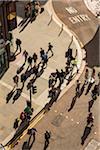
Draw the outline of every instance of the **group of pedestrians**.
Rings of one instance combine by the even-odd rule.
[[[34,52],[32,56],[29,55],[28,51],[24,50],[23,52],[23,56],[25,59],[24,58],[24,62],[22,66],[23,67],[18,68],[17,73],[13,78],[13,80],[16,86],[18,87],[19,79],[19,75],[17,74],[21,73],[21,72],[24,68],[24,67],[27,62],[28,66],[27,71],[28,71],[30,67],[31,69],[34,68],[35,74],[37,74],[39,69],[40,64],[41,64],[41,68],[43,69],[47,67],[48,59],[54,55],[52,48],[54,47],[52,45],[49,41],[48,46],[48,48],[46,52],[43,48],[40,48],[40,57],[41,59],[39,63],[37,63],[38,59],[38,55]],[[21,44],[17,44],[17,51],[19,47],[19,50],[21,46],[19,45]],[[21,75],[21,81],[23,81],[23,75]],[[49,55],[50,51],[51,53],[49,57]]]
[[[20,126],[22,125],[22,127],[25,122],[29,123],[34,110],[33,109],[31,106],[30,102],[28,101],[27,100],[27,105],[24,110],[20,113],[19,117],[15,119],[14,123],[13,128],[16,129]]]
[[[31,88],[32,86],[32,93],[36,93],[37,92],[33,92],[36,90],[34,84],[33,86],[35,79],[36,81],[36,78],[40,77],[41,74],[40,73],[41,70],[44,70],[47,66],[48,59],[54,55],[53,50],[52,51],[53,47],[53,46],[49,41],[47,51],[46,51],[42,48],[40,48],[40,61],[38,64],[38,57],[39,59],[38,55],[34,52],[32,56],[30,55],[29,54],[25,49],[23,52],[24,62],[20,68],[18,68],[18,69],[15,76],[13,77],[13,81],[15,85],[14,86],[13,90],[8,94],[10,97],[6,99],[8,100],[7,103],[9,100],[8,99],[11,98],[12,94],[14,94],[15,91],[17,91],[16,95],[19,95],[16,99],[20,96],[25,84],[25,82],[30,75],[33,74],[35,75],[33,77],[27,85],[27,90]],[[27,105],[23,111],[21,112],[19,117],[15,119],[14,126],[15,130],[16,129],[18,128],[20,124],[19,122],[21,122],[22,125],[25,121],[29,122],[31,118],[31,116],[33,113],[33,109],[30,101],[30,105],[28,102]],[[25,72],[26,73],[21,73],[24,69],[26,63],[28,66]],[[20,82],[22,83],[22,87],[21,89],[19,88],[20,84]],[[45,66],[46,64],[46,67]]]
[[[61,87],[65,80],[66,82],[67,80],[66,85],[68,85],[72,79],[74,75],[73,73],[74,65],[72,68],[71,61],[72,60],[74,60],[74,57],[72,55],[72,50],[73,49],[69,48],[65,55],[66,55],[67,59],[67,60],[66,64],[65,69],[61,69],[60,72],[57,68],[56,71],[51,73],[49,77],[48,84],[49,90],[49,94],[48,96],[50,99],[49,103],[45,106],[47,110],[50,110],[51,105],[52,107],[53,102],[57,102],[56,101],[61,91]],[[77,49],[76,52],[75,59],[77,56]],[[52,51],[51,52],[52,54]]]
[[[87,85],[87,88],[85,94],[86,95],[90,92],[92,100],[89,101],[88,106],[88,113],[89,113],[87,117],[87,123],[85,127],[84,132],[81,138],[81,144],[83,145],[86,139],[91,132],[92,128],[94,125],[94,121],[93,112],[92,114],[91,109],[95,100],[96,100],[100,93],[100,82],[96,83],[96,72],[94,68],[92,69],[91,76],[89,71],[88,68],[86,68],[85,76],[85,80],[83,85],[81,89],[81,85],[80,87],[81,83],[78,79],[77,83],[76,92],[78,97],[80,97],[84,91],[84,90]],[[99,78],[99,72],[98,74],[98,80]],[[92,89],[93,84],[94,86]]]
[[[43,9],[41,6],[39,1],[37,0],[35,1],[29,2],[25,5],[24,10],[25,14],[25,18],[31,18],[31,19],[35,17],[40,13],[41,13],[41,12]]]
[[[73,49],[69,48],[65,55],[66,58],[67,56],[67,60],[66,64],[65,69],[61,69],[61,70],[60,72],[57,68],[56,71],[57,72],[53,72],[50,74],[48,84],[49,88],[54,88],[52,87],[56,86],[57,83],[59,87],[64,83],[64,79],[65,80],[68,82],[65,84],[69,84],[73,77],[73,73],[74,65],[75,64],[71,64],[72,59],[73,61],[74,59],[74,57],[72,55],[72,50]],[[77,49],[76,52],[75,59],[77,57]],[[73,65],[73,67],[71,66]],[[51,52],[52,54],[52,51]],[[78,72],[78,69],[77,70]]]
[[[22,150],[30,150],[31,149],[33,144],[35,141],[36,137],[36,133],[38,133],[36,128],[30,128],[32,129],[28,129],[27,135],[28,133],[29,137],[28,141],[25,141],[22,146]],[[51,132],[50,131],[46,131],[44,134],[44,138],[45,142],[44,140],[44,146],[43,150],[46,150],[49,145],[51,136]]]
[[[87,87],[85,94],[86,96],[90,91],[90,93],[92,100],[89,101],[88,106],[88,113],[89,113],[87,117],[87,123],[85,127],[84,132],[81,138],[81,144],[83,145],[86,139],[90,133],[92,129],[93,125],[94,126],[93,122],[94,124],[94,118],[92,113],[91,110],[92,107],[97,98],[100,94],[100,73],[98,73],[98,78],[99,80],[97,84],[96,81],[97,83],[96,78],[96,70],[93,68],[91,72],[91,74],[88,68],[86,68],[85,75],[85,77],[83,85],[82,84],[80,80],[77,80],[76,84],[75,95],[72,100],[70,107],[68,110],[68,112],[72,109],[75,104],[75,103],[78,97],[79,99],[80,97],[83,93],[86,87]],[[93,86],[94,84],[94,88]]]
[[[66,63],[69,67],[74,68],[75,66],[77,70],[77,74],[79,72],[78,63],[78,58],[77,60],[78,54],[78,50],[76,48],[76,53],[74,58],[73,55],[72,50],[73,52],[72,48],[68,48],[68,49],[65,54],[65,58],[67,59]]]

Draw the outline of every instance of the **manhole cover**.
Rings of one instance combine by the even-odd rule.
[[[57,115],[53,120],[51,123],[55,126],[58,127],[60,126],[64,119],[64,116],[60,115]]]

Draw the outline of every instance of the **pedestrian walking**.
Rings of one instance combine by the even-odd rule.
[[[98,74],[98,78],[100,81],[100,71]]]
[[[48,49],[47,54],[49,51],[53,54],[51,56],[55,55],[54,54],[52,49],[53,47],[53,46],[49,41],[48,45]]]
[[[49,88],[52,87],[53,83],[53,76],[51,74],[49,77],[49,81],[48,82]]]
[[[38,57],[36,53],[34,53],[32,59],[33,57],[34,63],[35,66],[38,58]]]
[[[71,65],[72,65],[74,69],[75,66],[77,70],[77,74],[79,71],[78,64],[78,60],[76,58],[72,58],[74,59],[71,59]]]
[[[43,53],[45,54],[42,56],[43,63],[43,67],[45,64],[47,68],[48,57],[47,53]]]
[[[84,82],[86,86],[88,84],[89,78],[89,71],[90,70],[86,69],[85,74],[85,82]]]
[[[24,122],[26,118],[26,116],[25,112],[21,112],[20,117],[21,121]]]
[[[65,78],[66,78],[66,74],[63,70],[62,68],[61,70],[60,75],[61,81],[61,85],[63,83]]]
[[[76,95],[79,96],[80,92],[80,87],[81,83],[78,79],[77,81],[76,85],[77,83],[76,88]]]
[[[43,49],[41,47],[40,50],[40,56],[43,61],[43,56],[45,53]]]
[[[83,145],[86,139],[91,132],[93,125],[94,124],[90,124],[86,126],[84,130],[83,136],[81,138],[81,145]]]
[[[90,79],[86,92],[85,95],[87,95],[95,81],[93,80],[95,79],[91,78]]]
[[[18,87],[19,77],[20,76],[16,75],[13,77],[13,80],[16,86]]]
[[[25,5],[24,9],[25,17],[26,19],[28,16],[28,5]]]
[[[30,130],[29,128],[27,134],[34,136],[35,136],[36,132],[37,132],[36,128],[31,128]]]
[[[27,60],[28,56],[28,52],[26,50],[23,52],[23,56],[25,57],[25,63]]]
[[[91,91],[92,97],[95,101],[97,98],[98,95],[99,97],[99,86],[97,85],[95,85],[93,90]]]
[[[19,48],[20,52],[21,54],[21,43],[22,43],[20,39],[16,39],[16,49],[15,54]]]
[[[27,3],[27,11],[28,9],[27,13],[27,17],[31,17],[31,2]]]
[[[93,80],[94,83],[95,81],[95,69],[94,68],[92,69],[91,80]]]
[[[32,57],[30,56],[29,55],[28,60],[29,65],[32,69]]]
[[[73,59],[72,53],[72,49],[70,48],[69,47],[65,54],[65,58],[67,58],[67,64],[70,65],[70,64]]]
[[[45,137],[45,139],[44,150],[46,150],[49,145],[49,141],[51,137],[51,132],[50,131],[46,131],[44,135]]]
[[[16,117],[13,128],[16,129],[18,128],[19,123],[19,119],[17,118]]]
[[[88,117],[87,118],[87,124],[88,126],[91,122],[93,124],[94,121],[92,113],[89,113]]]

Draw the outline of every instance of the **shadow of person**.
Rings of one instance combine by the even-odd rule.
[[[45,137],[44,150],[46,150],[48,148],[50,141],[49,141],[51,137],[51,132],[47,131],[46,131],[44,135]]]
[[[49,144],[49,140],[45,140],[44,149],[42,150],[46,150],[48,148]]]
[[[24,70],[25,63],[23,63],[23,65],[19,68],[17,69],[16,73],[19,74]]]
[[[74,106],[77,99],[77,95],[75,95],[72,100],[70,107],[68,110],[68,112],[71,111],[71,108],[72,110]]]
[[[34,142],[35,142],[35,138],[37,130],[34,128],[32,128],[28,130],[29,131],[26,133],[30,135],[28,141],[29,149],[31,150],[32,147]]]
[[[81,145],[83,145],[86,139],[91,132],[91,130],[93,126],[93,124],[89,124],[88,126],[87,124],[84,130],[83,136],[81,138]]]
[[[31,19],[28,19],[24,24],[22,28],[19,32],[20,33],[26,28],[29,23],[30,23]]]
[[[7,94],[6,99],[6,103],[8,103],[12,97],[15,91],[15,85],[13,89],[11,90],[13,91],[9,91],[11,92]]]
[[[40,72],[39,70],[36,76],[36,78],[40,77],[43,73],[44,72],[44,68],[41,68]]]
[[[22,146],[22,150],[30,150],[29,147],[28,143],[29,142],[25,141]]]
[[[93,105],[94,104],[94,100],[93,99],[89,101],[88,104],[88,112],[90,112]]]
[[[27,17],[23,19],[19,22],[18,26],[23,26],[26,22],[28,19],[28,17]]]
[[[22,150],[31,150],[33,145],[35,141],[35,136],[30,135],[28,141],[25,141],[22,146]],[[33,137],[33,139],[31,138]],[[32,142],[31,140],[32,139]]]
[[[22,90],[23,89],[18,88],[17,90],[16,88],[16,93],[13,98],[13,103],[12,101],[13,105],[17,99],[21,96]]]
[[[81,96],[83,93],[85,89],[85,83],[84,83],[80,90],[78,97],[82,97]]]
[[[56,87],[58,88],[54,88],[49,91],[49,96],[47,97],[51,97],[51,98],[48,105],[50,108],[52,106],[54,102],[56,102],[61,92],[61,91],[60,87]]]
[[[30,135],[29,138],[28,142],[29,148],[29,150],[31,150],[32,147],[35,141],[35,135]],[[31,138],[33,137],[33,139]],[[32,139],[32,142],[31,140]]]
[[[86,91],[85,95],[87,95],[91,89],[94,83],[93,81],[93,83],[89,83]]]
[[[22,88],[20,88],[16,89],[16,94],[14,95],[12,104],[14,104],[16,100],[20,97],[24,87],[24,83],[23,81]]]

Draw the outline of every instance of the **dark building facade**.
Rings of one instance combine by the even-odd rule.
[[[11,32],[13,29],[17,27],[16,16],[16,3],[11,1],[0,1],[0,79],[2,76],[9,67],[10,53],[10,46],[9,31]]]

